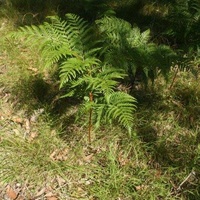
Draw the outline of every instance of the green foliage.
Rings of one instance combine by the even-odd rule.
[[[106,18],[111,21],[104,27],[100,24],[93,26],[75,15],[67,15],[67,20],[63,21],[57,17],[50,17],[49,22],[45,26],[30,28],[33,33],[27,33],[26,27],[19,35],[22,39],[16,42],[21,51],[15,49],[16,41],[9,39],[3,42],[3,38],[12,28],[7,20],[2,20],[0,31],[1,35],[0,58],[1,87],[0,96],[1,127],[0,134],[0,163],[1,179],[6,185],[12,182],[22,184],[23,198],[33,198],[41,189],[47,185],[52,188],[52,192],[58,194],[60,199],[70,198],[75,199],[161,199],[179,200],[196,199],[200,198],[200,181],[199,177],[200,161],[200,132],[199,81],[188,72],[194,68],[197,76],[199,72],[200,54],[197,47],[199,39],[198,23],[187,23],[191,16],[179,11],[183,21],[177,17],[170,17],[173,5],[177,4],[176,9],[188,6],[186,13],[196,13],[195,9],[188,9],[193,1],[170,1],[162,0],[161,3],[166,3],[166,13],[162,15],[163,25],[156,17],[150,26],[140,23],[133,27],[124,20],[116,18]],[[65,109],[54,118],[45,105],[52,99],[45,100],[50,96],[45,98],[46,83],[30,72],[28,68],[40,66],[39,57],[36,50],[24,49],[23,43],[27,39],[28,45],[32,44],[40,47],[41,55],[47,67],[57,67],[60,74],[60,87],[67,96],[80,97],[85,99],[84,105],[85,111],[93,111],[93,124],[97,129],[102,123],[106,123],[100,131],[95,131],[95,139],[91,145],[86,144],[86,129],[78,126],[86,121],[81,112],[82,121],[72,125],[73,114],[76,110],[76,105],[71,108],[69,104],[65,105],[60,99],[58,104],[64,104]],[[139,71],[147,82],[150,77],[153,81],[158,74],[168,74],[170,61],[174,54],[168,46],[157,45],[151,41],[152,36],[158,44],[164,42],[155,37],[163,37],[163,33],[154,31],[162,28],[172,30],[172,32],[165,32],[165,44],[176,45],[177,51],[182,59],[178,60],[178,65],[189,71],[177,72],[172,89],[168,90],[162,78],[156,79],[153,91],[149,87],[145,90],[134,91],[138,98],[138,111],[133,115],[136,103],[134,98],[127,94],[118,91],[123,80],[132,73],[136,75]],[[30,119],[34,109],[27,100],[27,94],[36,104],[45,108],[45,116],[42,115],[36,123],[31,121],[31,134],[23,135],[27,130],[26,122]],[[137,136],[131,137],[124,137],[124,130],[116,126],[111,127],[108,123],[119,123],[130,131],[133,120],[135,122],[134,127]],[[160,17],[158,2],[140,0],[141,4],[146,5],[146,2],[150,2],[156,15]],[[111,7],[117,7],[127,1],[110,1]],[[64,183],[57,183],[58,175],[68,178]],[[40,104],[34,98],[31,92],[44,99]],[[27,108],[23,111],[15,110],[21,104]],[[186,177],[194,170],[195,175],[186,181]],[[13,97],[17,88],[20,98]],[[87,95],[92,92],[93,96],[93,102]],[[38,137],[31,139],[33,133],[38,133]],[[120,22],[115,26],[112,21],[113,19]],[[92,0],[94,6],[101,4]],[[21,119],[20,125],[14,117]],[[176,189],[185,181],[180,190]],[[190,31],[185,34],[185,26]],[[45,193],[37,198],[45,198]],[[66,146],[67,154],[62,153]],[[95,37],[103,39],[100,43]],[[10,109],[6,108],[8,104],[12,104]],[[48,127],[44,124],[50,120]],[[45,118],[43,123],[41,117]],[[33,190],[32,195],[28,194]]]
[[[153,82],[160,73],[167,79],[173,59],[177,56],[168,46],[154,44],[150,40],[150,29],[143,32],[137,27],[133,27],[127,21],[114,17],[104,17],[96,21],[97,31],[86,21],[74,14],[66,14],[66,19],[63,20],[56,16],[48,17],[50,21],[38,26],[29,26],[23,27],[13,35],[22,37],[23,36],[28,44],[38,45],[46,67],[50,67],[54,64],[58,64],[58,68],[60,75],[60,87],[69,91],[62,97],[78,96],[82,98],[90,93],[94,96],[94,103],[90,103],[89,109],[93,109],[96,113],[95,120],[96,127],[98,127],[104,116],[105,121],[117,121],[130,131],[134,119],[132,114],[135,109],[136,99],[125,93],[119,92],[117,88],[121,81],[127,77],[132,85],[137,75],[141,76],[143,82],[147,85],[149,79]],[[96,35],[98,30],[101,36]]]
[[[124,71],[122,70],[114,69],[100,60],[97,56],[97,54],[101,49],[94,40],[93,32],[88,23],[79,17],[73,14],[66,14],[66,20],[62,20],[57,17],[49,17],[50,22],[46,22],[42,25],[38,26],[30,26],[22,27],[17,33],[13,34],[18,37],[25,37],[26,41],[29,44],[38,45],[41,52],[41,56],[45,59],[46,67],[50,67],[53,63],[58,63],[60,75],[60,88],[68,88],[69,92],[63,96],[73,96],[79,94],[82,98],[90,93],[95,96],[95,105],[101,109],[93,109],[98,110],[97,115],[97,123],[98,125],[103,117],[102,114],[106,110],[101,108],[103,103],[105,104],[104,108],[107,107],[106,114],[106,119],[112,120],[113,119],[117,120],[121,125],[125,127],[130,131],[133,121],[133,112],[135,108],[135,104],[136,100],[131,96],[125,93],[117,92],[117,86],[119,85],[119,81],[125,77]],[[103,110],[100,113],[99,110]],[[98,99],[102,100],[98,101]]]
[[[108,4],[112,1],[108,0],[103,0],[99,1],[93,0],[81,0],[82,6],[87,14],[91,16],[92,17],[101,17],[105,15],[114,15],[115,13],[111,6]]]
[[[167,29],[167,34],[172,36],[175,40],[177,40],[178,45],[181,45],[183,49],[184,48],[188,49],[188,47],[195,47],[200,41],[200,35],[198,29],[199,31],[200,25],[199,27],[200,21],[200,4],[199,0],[176,0],[175,3],[170,6],[168,18],[169,22],[168,21],[169,25]]]
[[[129,76],[131,82],[133,82],[138,72],[142,77],[143,81],[147,84],[149,77],[153,82],[158,74],[162,73],[166,79],[169,73],[170,68],[173,64],[172,62],[176,58],[176,54],[167,46],[161,45],[157,45],[150,41],[150,32],[151,31],[147,30],[141,33],[140,29],[137,27],[132,27],[127,21],[114,17],[105,17],[97,21],[99,28],[101,34],[104,35],[103,39],[104,39],[106,51],[105,57],[105,61],[116,68],[124,69]]]
[[[96,124],[97,128],[99,126],[101,121],[104,120],[105,120],[108,122],[112,120],[116,120],[126,128],[130,131],[128,132],[131,133],[131,123],[134,119],[133,115],[133,111],[134,111],[136,107],[134,105],[136,102],[136,100],[129,95],[125,93],[121,92],[114,92],[105,96],[105,97],[104,101],[100,104],[99,103],[94,106],[95,111],[96,115]]]

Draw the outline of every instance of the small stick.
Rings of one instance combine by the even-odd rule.
[[[89,115],[89,122],[88,135],[88,140],[90,144],[91,142],[91,137],[92,123],[92,108],[90,108]],[[93,95],[91,91],[89,94],[90,103],[91,102],[93,102]]]
[[[182,186],[193,176],[194,178],[196,174],[195,171],[192,171],[180,184],[177,189],[177,191],[181,191],[182,190]]]
[[[176,69],[173,79],[169,88],[169,90],[171,90],[175,82],[175,80],[177,76],[179,69],[177,65],[176,68]]]

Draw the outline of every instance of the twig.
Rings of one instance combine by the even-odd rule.
[[[89,122],[88,135],[88,140],[90,144],[91,142],[91,137],[92,123],[92,108],[90,108],[89,115]],[[93,95],[91,91],[89,94],[90,102],[93,102]]]
[[[176,69],[173,79],[169,88],[169,90],[171,90],[174,84],[179,70],[178,66],[176,66]]]
[[[192,177],[196,177],[196,175],[195,171],[192,171],[180,184],[176,190],[179,191],[181,191],[183,186],[187,181],[188,183],[188,180]]]

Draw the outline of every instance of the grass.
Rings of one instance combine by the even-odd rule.
[[[16,189],[16,185],[20,185],[21,189],[20,195],[26,199],[30,199],[39,195],[39,199],[47,199],[48,194],[54,195],[60,200],[73,199],[128,200],[134,199],[139,200],[147,199],[158,200],[194,200],[200,198],[199,162],[200,158],[200,130],[200,109],[199,105],[200,91],[199,83],[189,72],[179,72],[173,87],[169,90],[169,84],[164,83],[161,78],[157,80],[154,87],[146,90],[136,90],[135,95],[138,100],[138,108],[134,126],[135,134],[128,136],[123,129],[117,126],[104,125],[101,129],[93,133],[93,139],[92,144],[88,144],[87,137],[87,128],[84,124],[84,117],[79,116],[79,121],[75,122],[77,113],[78,102],[58,99],[57,85],[54,70],[47,72],[42,69],[42,61],[37,50],[32,50],[25,46],[22,41],[16,41],[12,39],[6,39],[6,35],[15,28],[13,18],[8,18],[4,15],[0,20],[0,24],[6,24],[0,30],[1,39],[0,56],[0,118],[0,187],[2,191],[0,195],[5,195],[7,183]],[[195,177],[187,180],[180,191],[176,190],[192,171],[196,173]],[[42,108],[44,112],[37,112]]]

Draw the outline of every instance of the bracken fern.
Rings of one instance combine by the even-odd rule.
[[[103,37],[106,50],[105,61],[107,62],[115,68],[124,69],[129,76],[131,83],[133,84],[137,73],[139,72],[142,77],[143,82],[147,84],[148,79],[154,80],[159,74],[160,71],[164,77],[167,78],[169,70],[173,63],[171,62],[176,58],[176,54],[167,46],[161,45],[157,45],[150,41],[150,32],[151,31],[147,30],[142,33],[138,27],[132,27],[127,21],[114,17],[105,17],[96,21],[100,32],[105,37]]]
[[[126,75],[124,70],[114,68],[106,62],[104,62],[98,58],[98,54],[100,55],[102,47],[98,45],[99,41],[95,40],[94,33],[90,25],[85,21],[79,17],[73,14],[67,14],[65,20],[61,20],[56,16],[47,18],[51,21],[38,26],[29,26],[23,27],[13,36],[22,37],[26,40],[27,44],[38,45],[41,52],[41,55],[45,62],[45,66],[49,67],[56,63],[58,64],[60,76],[60,88],[70,88],[70,91],[63,96],[74,96],[77,92],[82,93],[82,97],[86,96],[93,95],[95,99],[90,99],[89,104],[84,102],[90,106],[84,106],[88,109],[93,111],[93,119],[97,128],[104,119],[107,121],[118,121],[119,123],[130,131],[134,120],[133,113],[136,101],[135,98],[125,93],[116,91],[119,83]],[[82,87],[82,92],[78,89]]]
[[[129,133],[131,133],[131,128],[132,122],[134,119],[133,113],[136,108],[135,103],[136,105],[136,101],[134,98],[127,94],[122,92],[114,92],[105,96],[101,103],[97,103],[94,107],[96,116],[95,123],[96,121],[95,126],[98,128],[103,120],[108,122],[117,121],[126,128],[128,129]]]

